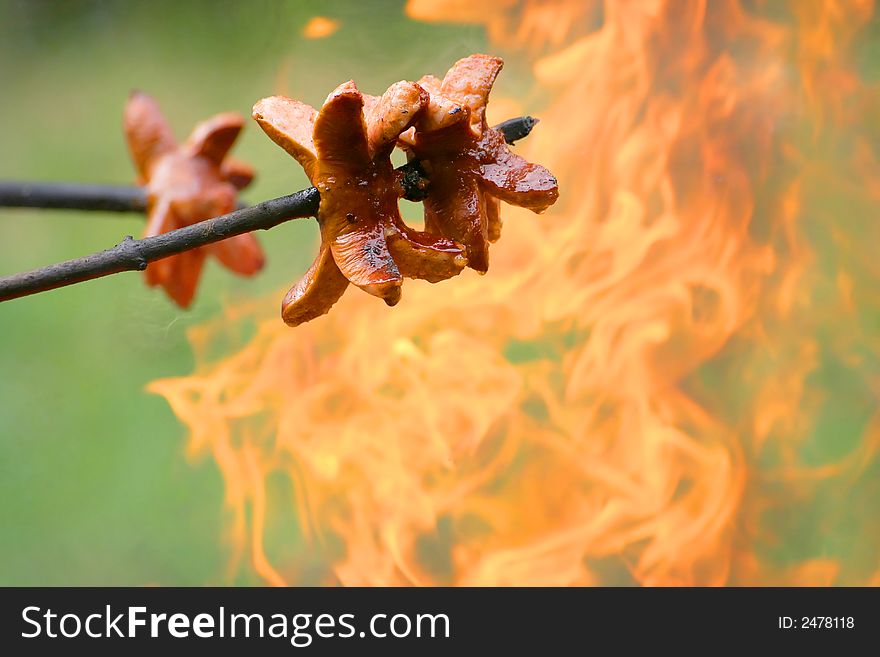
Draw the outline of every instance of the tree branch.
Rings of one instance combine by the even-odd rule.
[[[199,223],[148,238],[136,240],[129,236],[113,248],[97,253],[27,272],[0,278],[0,302],[49,290],[125,271],[144,270],[149,262],[225,239],[232,236],[257,230],[266,230],[292,219],[312,216],[317,213],[320,197],[317,190],[312,187],[294,194],[274,199]]]
[[[293,194],[270,200],[208,220],[152,237],[136,240],[129,235],[119,244],[108,250],[31,271],[0,278],[0,302],[126,271],[144,270],[149,262],[226,239],[233,236],[258,230],[267,230],[287,221],[316,215],[320,201],[318,189],[312,187]],[[146,197],[140,188],[18,183],[18,192],[1,198],[17,199],[22,203],[16,207],[43,207],[126,211],[125,202],[133,203]],[[418,162],[411,162],[397,169],[403,174],[404,198],[415,201],[424,199],[426,194],[425,178]],[[538,121],[530,117],[518,117],[495,126],[510,143],[527,136]],[[109,196],[101,196],[98,191],[113,191]],[[0,186],[0,191],[13,188]],[[31,189],[21,192],[29,184]]]
[[[147,199],[145,189],[135,186],[93,185],[62,183],[5,181],[0,181],[0,207],[64,209],[117,212],[143,212],[146,208]]]

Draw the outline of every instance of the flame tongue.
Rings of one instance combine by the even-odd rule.
[[[254,570],[271,583],[418,584],[813,584],[878,582],[876,558],[842,548],[836,557],[810,536],[823,535],[811,499],[854,500],[852,544],[876,544],[877,456],[876,395],[861,363],[878,360],[878,344],[862,326],[857,305],[878,302],[855,281],[853,271],[880,273],[856,234],[873,229],[880,167],[868,141],[852,136],[852,107],[870,106],[870,97],[848,62],[848,48],[870,13],[869,3],[853,1],[844,21],[829,2],[793,3],[794,16],[777,22],[746,12],[736,3],[606,3],[601,25],[589,23],[593,4],[558,2],[550,22],[542,2],[461,19],[485,22],[492,38],[548,53],[535,62],[534,74],[552,96],[541,125],[522,148],[557,174],[566,193],[544,217],[506,207],[505,236],[495,251],[490,277],[461,276],[454,287],[417,286],[394,313],[352,294],[330,315],[290,332],[273,317],[264,321],[249,345],[187,377],[153,382],[191,432],[190,449],[212,452],[224,475],[236,542],[251,553]],[[862,421],[850,427],[846,445],[821,460],[809,446],[836,403]],[[826,286],[809,232],[835,243],[849,258]],[[810,205],[832,192],[855,209],[844,226]],[[462,3],[410,3],[421,18],[455,18]],[[305,548],[279,539],[291,506],[308,539]],[[847,384],[845,394],[818,381],[826,370]],[[822,152],[838,171],[809,162],[808,152]],[[197,348],[217,332],[205,328],[193,336]],[[777,552],[785,543],[799,545],[787,558]],[[821,93],[831,79],[841,94]]]

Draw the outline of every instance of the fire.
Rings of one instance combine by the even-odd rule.
[[[153,382],[190,432],[189,452],[212,454],[224,475],[232,542],[266,583],[372,585],[582,585],[863,584],[878,581],[878,367],[876,259],[880,164],[871,142],[857,130],[861,116],[878,108],[877,89],[863,82],[850,53],[873,8],[861,0],[791,1],[791,13],[734,2],[495,2],[495,12],[452,0],[439,3],[410,2],[415,18],[482,21],[498,46],[533,54],[533,72],[546,105],[525,108],[543,121],[520,149],[558,174],[562,197],[543,217],[505,207],[505,228],[486,277],[467,275],[435,287],[410,280],[401,305],[391,310],[364,295],[349,295],[327,316],[291,331],[276,317],[241,308],[191,334],[199,366],[192,376]],[[844,218],[829,208],[830,198],[849,210]],[[822,538],[831,529],[844,536],[837,545]],[[488,110],[509,109],[516,103],[495,101]],[[242,348],[245,328],[256,328]]]
[[[308,21],[301,31],[302,36],[307,39],[320,39],[325,38],[333,34],[339,29],[340,25],[338,21],[324,16],[315,16]]]

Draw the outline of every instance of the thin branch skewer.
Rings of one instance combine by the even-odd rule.
[[[143,187],[133,186],[38,182],[0,181],[0,207],[64,209],[117,212],[144,212],[147,204],[147,196]]]
[[[317,215],[320,197],[317,188],[311,187],[290,195],[270,200],[208,220],[152,237],[136,240],[128,236],[114,248],[31,271],[0,278],[0,302],[38,293],[125,271],[145,270],[149,262],[226,239],[233,236],[258,230],[267,230],[287,221]],[[106,204],[100,207],[93,192],[96,186],[55,185],[69,194],[66,204],[61,205],[57,194],[51,201],[59,204],[48,206],[87,209],[117,209]],[[426,193],[424,174],[416,161],[398,168],[402,175],[404,198],[411,200],[422,200]],[[512,143],[528,135],[538,120],[531,117],[519,117],[504,122],[494,127],[503,133],[506,141]],[[93,204],[88,207],[73,205],[71,199],[76,197],[77,187],[84,187],[89,193],[79,198]],[[22,207],[48,207],[33,204]],[[126,189],[108,187],[104,189]]]
[[[17,181],[0,181],[0,208],[57,209],[87,211],[99,211],[115,213],[144,213],[147,207],[147,192],[143,187],[137,186]],[[248,206],[244,203],[238,202],[237,210]]]
[[[293,194],[274,199],[209,220],[148,238],[136,240],[129,236],[111,249],[27,272],[0,278],[0,302],[49,290],[125,271],[145,270],[149,262],[222,240],[243,233],[271,228],[289,220],[312,216],[317,212],[320,196],[314,187]]]

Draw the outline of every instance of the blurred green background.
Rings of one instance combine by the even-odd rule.
[[[313,221],[295,222],[260,235],[269,263],[259,279],[239,279],[209,261],[195,305],[181,313],[161,292],[146,288],[139,274],[127,273],[0,305],[0,585],[195,585],[225,582],[226,549],[221,522],[223,484],[213,461],[187,462],[183,452],[185,433],[163,399],[143,391],[152,379],[190,373],[193,364],[185,330],[219,313],[222,305],[285,287],[303,272],[313,258],[317,229]],[[132,183],[134,176],[120,129],[123,106],[132,87],[154,94],[182,140],[196,122],[220,111],[234,110],[249,116],[254,100],[280,91],[317,105],[338,83],[353,77],[365,91],[376,93],[395,80],[443,72],[452,60],[486,46],[481,28],[417,23],[404,18],[402,0],[330,2],[142,0],[131,2],[5,0],[0,9],[0,179]],[[140,215],[0,209],[0,274],[9,274],[110,247],[127,234],[139,235],[144,225]],[[300,168],[252,123],[240,139],[233,154],[257,166],[259,177],[244,197],[255,202],[307,186]],[[340,30],[326,39],[306,40],[299,34],[310,17],[321,14],[340,21]]]

